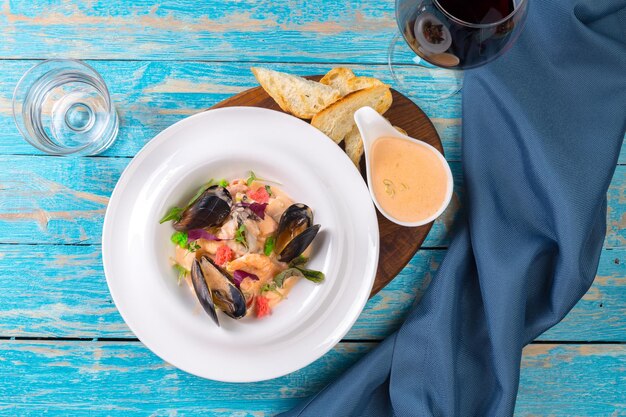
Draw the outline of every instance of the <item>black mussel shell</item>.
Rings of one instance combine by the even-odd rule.
[[[296,203],[287,208],[280,219],[276,235],[275,252],[279,254],[279,261],[288,262],[302,254],[314,239],[320,227],[319,225],[312,226],[313,222],[313,212],[306,204]]]
[[[174,230],[185,231],[193,229],[221,226],[228,217],[230,213],[232,202],[232,198],[229,192],[226,188],[218,186],[211,186],[204,191],[199,197],[184,210],[179,221],[173,223]]]
[[[199,263],[203,277],[211,293],[214,306],[230,317],[235,319],[239,319],[245,316],[247,310],[245,297],[241,291],[235,284],[230,276],[207,256],[202,256]]]
[[[211,291],[207,284],[198,259],[194,259],[191,269],[191,278],[194,289],[202,307],[215,323],[218,327],[220,326],[218,317],[215,308]]]
[[[292,239],[279,254],[278,261],[285,262],[289,262],[296,258],[304,252],[312,242],[316,236],[321,226],[319,225],[313,225],[302,232]]]
[[[291,240],[296,236],[301,233],[313,224],[313,214],[311,209],[307,206],[303,204],[297,203],[298,204],[293,204],[287,208],[280,218],[276,234],[275,251],[276,253],[280,253]]]

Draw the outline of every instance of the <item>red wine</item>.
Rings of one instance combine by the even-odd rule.
[[[508,49],[515,41],[521,30],[525,14],[527,0],[423,0],[419,2],[412,0],[400,0],[402,14],[399,22],[402,26],[407,42],[419,56],[434,65],[448,68],[465,69],[477,67],[494,59]]]
[[[455,18],[468,23],[477,24],[487,24],[494,23],[510,15],[515,10],[515,6],[512,0],[439,0],[438,2],[443,10]]]

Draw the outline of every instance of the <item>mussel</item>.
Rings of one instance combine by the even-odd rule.
[[[279,255],[278,259],[283,262],[289,262],[303,253],[311,243],[320,229],[320,225],[313,225],[313,212],[306,204],[297,203],[290,206],[282,215],[280,219],[276,235],[275,252]]]
[[[180,231],[217,226],[221,226],[230,213],[232,202],[232,198],[229,192],[226,188],[218,186],[212,186],[208,188],[185,209],[182,214],[180,220],[173,223],[174,229]]]
[[[218,266],[208,256],[204,256],[193,261],[191,272],[191,278],[195,292],[203,308],[206,312],[218,326],[220,325],[216,310],[220,310],[230,317],[235,319],[239,319],[245,316],[247,310],[245,297],[239,288],[235,284],[230,276]]]

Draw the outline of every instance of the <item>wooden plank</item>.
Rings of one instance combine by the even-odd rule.
[[[245,89],[259,85],[249,70],[251,64],[237,63],[176,62],[157,62],[117,61],[95,62],[90,62],[105,78],[118,110],[121,124],[117,142],[105,155],[110,156],[134,156],[142,146],[159,132],[177,121],[203,110]],[[0,154],[41,154],[37,150],[24,141],[19,134],[12,119],[11,101],[13,90],[21,75],[36,63],[29,61],[3,61],[0,76],[0,130],[2,137],[0,144]],[[441,136],[448,159],[454,161],[460,160],[460,94],[446,100],[431,103],[423,108],[432,119]],[[271,68],[303,75],[324,73],[331,69],[329,65],[310,65],[272,64]],[[388,68],[383,65],[350,65],[359,74],[376,76],[388,83],[393,83]],[[412,91],[419,91],[423,80],[418,77],[409,78]]]
[[[132,157],[141,149],[141,147],[162,130],[182,119],[205,109],[241,91],[258,85],[249,70],[250,64],[234,63],[178,62],[108,61],[89,61],[104,77],[117,107],[121,125],[117,143],[103,155]],[[0,144],[0,154],[15,155],[42,154],[22,139],[13,121],[11,102],[14,88],[22,74],[36,63],[32,61],[2,61],[3,70],[0,74],[0,130],[2,137]],[[446,99],[422,103],[423,109],[433,122],[440,135],[448,161],[461,161],[461,94]],[[330,69],[330,65],[263,64],[275,69],[301,75],[326,72]],[[395,87],[387,67],[383,65],[347,65],[359,74],[377,77]],[[404,73],[411,92],[421,95],[421,86],[425,82],[424,78],[409,75],[412,70],[408,67],[399,72]],[[622,146],[620,163],[626,163],[626,147]]]
[[[130,160],[123,158],[69,158],[38,156],[0,156],[0,202],[0,243],[19,243],[38,244],[43,243],[66,244],[100,244],[103,218],[110,195],[122,171]],[[424,246],[438,246],[442,245],[460,199],[456,195],[448,213],[436,221]],[[453,171],[458,188],[457,193],[461,190],[459,177],[461,173],[460,163],[452,163]]]
[[[134,156],[141,147],[159,132],[174,123],[213,105],[243,90],[257,85],[246,63],[219,63],[193,62],[89,61],[105,78],[120,116],[121,124],[117,143],[103,155],[110,156]],[[2,61],[3,70],[0,74],[0,130],[2,137],[0,144],[0,154],[41,154],[37,150],[24,141],[13,123],[11,102],[13,90],[19,79],[35,62],[34,61]],[[458,162],[461,158],[461,93],[444,100],[420,101],[422,108],[433,122],[441,137],[447,159]],[[275,69],[303,75],[326,72],[332,67],[327,64],[263,64]],[[374,76],[396,87],[386,65],[348,65],[358,74]],[[413,75],[411,67],[404,67],[399,71],[405,77],[411,93],[423,96],[421,85],[427,81],[418,74]],[[626,146],[621,146],[620,163],[626,163]]]
[[[0,229],[0,243],[15,243],[96,244],[100,242],[102,222],[109,196],[124,167],[130,162],[127,158],[69,158],[38,156],[0,156]],[[626,243],[626,166],[618,166],[609,193],[608,228],[605,247],[623,247]],[[448,209],[436,222],[425,242],[424,247],[446,247],[450,230],[462,199],[462,170],[460,164],[452,161],[451,165],[455,181],[455,194]]]
[[[275,380],[246,384],[227,384],[200,379],[180,371],[165,363],[137,342],[71,342],[49,341],[5,341],[0,342],[0,400],[0,409],[9,414],[30,415],[64,412],[79,415],[105,414],[110,415],[150,414],[155,415],[187,415],[208,414],[216,416],[258,416],[271,415],[290,408],[320,389],[373,348],[374,343],[341,343],[326,355],[304,369]],[[524,350],[516,416],[548,415],[553,416],[615,416],[624,411],[623,389],[626,382],[626,345],[531,345]]]
[[[618,165],[615,172],[607,194],[607,229],[605,241],[605,246],[614,247],[621,247],[626,246],[626,166]],[[622,145],[622,150],[626,148]]]
[[[605,249],[602,253],[597,274],[593,285],[562,322],[540,336],[537,340],[550,341],[609,341],[626,342],[626,298],[626,249]],[[411,262],[386,288],[369,301],[360,317],[346,337],[347,339],[366,340],[380,340],[394,332],[403,322],[413,307],[417,304],[432,278],[436,276],[436,272],[445,254],[445,251],[421,250]]]
[[[387,46],[397,29],[394,17],[394,3],[371,0],[352,0],[348,2],[330,2],[322,0],[294,0],[287,2],[276,2],[269,0],[227,0],[219,2],[198,2],[194,0],[161,1],[139,0],[129,2],[122,0],[100,0],[78,3],[66,1],[48,1],[34,2],[6,1],[1,3],[0,22],[4,35],[0,48],[0,57],[14,59],[56,56],[86,59],[210,60],[227,61],[342,62],[385,63],[387,58]],[[407,57],[398,61],[409,62]]]
[[[102,271],[99,246],[50,246],[0,245],[0,336],[11,337],[134,338],[133,333],[127,328],[111,300]],[[597,277],[592,287],[564,321],[540,337],[541,340],[577,341],[626,341],[626,323],[623,319],[626,315],[626,249],[603,250]],[[443,250],[421,250],[404,270],[384,289],[369,301],[360,317],[346,337],[349,340],[380,340],[397,330],[430,282],[445,254]]]
[[[109,197],[123,169],[128,163],[130,159],[116,158],[77,158],[22,156],[0,156],[0,202],[0,243],[100,243],[102,224]]]
[[[578,345],[534,344],[524,349],[515,416],[548,416],[552,417],[563,416],[622,416],[626,411],[626,403],[624,395],[626,388],[626,375],[624,371],[626,363],[626,345]]]
[[[307,368],[277,380],[248,384],[219,383],[198,378],[174,368],[154,355],[139,342],[116,342],[8,341],[0,341],[0,410],[5,413],[19,414],[56,413],[63,411],[76,415],[99,413],[110,415],[148,414],[167,415],[173,412],[198,415],[209,413],[216,416],[245,415],[264,415],[296,405],[300,399],[319,390],[375,345],[371,344],[349,344],[341,345]]]

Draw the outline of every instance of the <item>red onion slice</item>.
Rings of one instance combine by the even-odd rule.
[[[242,206],[249,208],[252,212],[260,218],[263,219],[265,218],[265,210],[268,204],[266,203],[260,203],[252,202],[254,203],[249,203],[241,202]]]
[[[200,239],[204,239],[210,241],[222,241],[219,238],[203,229],[192,229],[187,232],[188,234],[188,241],[191,242]]]
[[[256,281],[260,280],[258,276],[242,270],[235,270],[233,274],[233,279],[237,287],[239,287],[241,283],[245,278],[249,278],[255,281]]]

